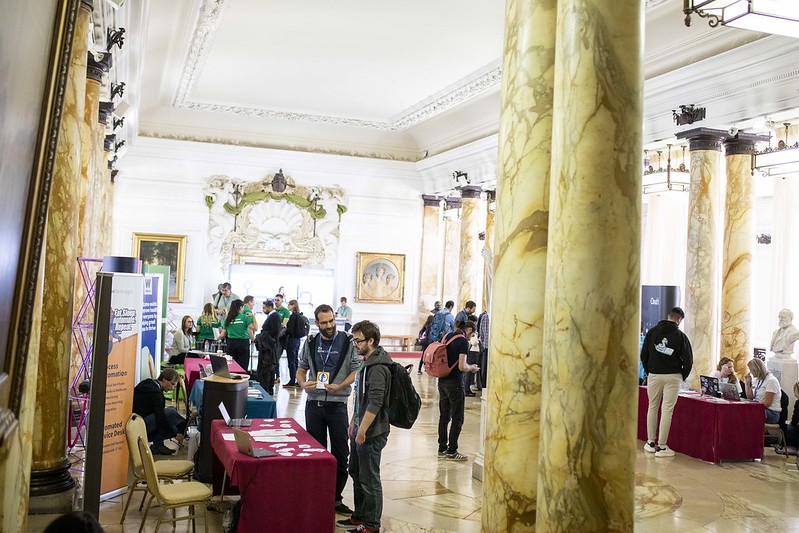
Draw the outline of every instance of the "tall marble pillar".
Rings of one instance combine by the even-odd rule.
[[[682,326],[692,345],[694,360],[693,369],[687,380],[689,387],[699,389],[699,376],[708,374],[715,369],[719,346],[718,285],[719,260],[720,255],[717,243],[721,209],[720,182],[720,160],[721,142],[727,135],[726,131],[699,128],[678,133],[677,137],[688,139],[691,158],[690,167],[688,236],[687,241],[686,276],[684,303],[685,318]]]
[[[643,3],[637,0],[559,0],[558,5],[552,149],[549,244],[547,249],[541,418],[536,530],[540,532],[607,531],[633,531],[634,506],[640,271],[642,110],[642,49]]]
[[[111,231],[110,214],[111,214],[110,195],[111,184],[110,179],[110,171],[108,167],[108,153],[105,149],[105,134],[108,123],[112,118],[113,103],[109,102],[101,102],[95,130],[95,152],[94,157],[97,163],[95,168],[97,188],[98,207],[94,218],[97,229],[95,233],[95,241],[92,251],[92,257],[101,258],[110,254],[110,242],[107,238]]]
[[[442,256],[441,251],[441,206],[442,198],[434,195],[423,195],[422,199],[424,203],[422,237],[420,290],[418,316],[423,319],[429,316],[435,302],[441,299],[440,273]]]
[[[753,253],[755,236],[754,223],[754,201],[753,178],[751,168],[756,136],[740,133],[736,138],[728,138],[724,143],[727,179],[724,226],[724,243],[722,269],[721,322],[721,342],[720,355],[733,359],[736,372],[742,379],[746,372],[746,363],[752,352],[751,323],[751,282]]]
[[[539,446],[544,300],[549,211],[552,114],[555,56],[556,0],[536,1],[508,0],[506,7],[506,29],[504,46],[493,267],[491,303],[488,383],[485,418],[482,527],[484,531],[533,531],[535,527]]]
[[[478,275],[480,262],[478,262],[479,253],[480,199],[482,189],[478,186],[466,186],[461,189],[462,204],[461,209],[460,244],[458,284],[458,296],[455,301],[456,309],[460,309],[467,300],[476,300],[481,279]]]
[[[460,240],[461,234],[459,213],[461,205],[461,199],[457,197],[447,197],[445,201],[444,228],[444,246],[442,280],[442,305],[449,300],[455,301],[455,308],[453,312],[458,308],[458,301],[460,256]]]
[[[46,311],[43,315],[39,359],[39,368],[47,370],[38,374],[37,384],[32,463],[30,513],[66,512],[71,510],[75,483],[69,472],[69,465],[66,456],[67,393],[72,331],[74,268],[76,254],[81,152],[81,127],[84,116],[88,42],[92,4],[91,0],[82,0],[76,23],[58,141],[48,209],[44,255],[44,282],[43,295]]]
[[[490,309],[493,272],[494,242],[494,232],[495,210],[496,191],[486,191],[486,222],[482,254],[483,256],[483,284],[481,310],[486,310]]]

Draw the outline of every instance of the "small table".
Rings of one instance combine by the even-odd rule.
[[[276,417],[276,402],[261,386],[254,382],[250,382],[249,387],[257,390],[262,396],[262,398],[256,398],[248,396],[247,401],[246,414],[248,418],[272,418]],[[198,406],[198,426],[201,426],[202,405],[205,382],[201,379],[195,382],[188,400]]]
[[[208,359],[196,358],[189,358],[187,357],[184,362],[184,369],[187,381],[187,387],[190,394],[194,384],[200,377],[200,365],[207,365],[211,363]],[[231,373],[244,374],[248,373],[234,360],[228,360],[228,367]]]
[[[234,440],[225,440],[222,434],[232,434],[232,429],[225,426],[223,421],[217,420],[212,421],[211,441],[215,456],[213,468],[215,484],[223,477],[223,469],[229,476],[231,486],[238,486],[242,503],[238,527],[238,533],[269,531],[301,531],[331,533],[335,530],[335,507],[336,459],[314,439],[293,418],[274,419],[254,419],[251,427],[242,429],[246,431],[269,429],[289,428],[297,431],[290,436],[297,437],[297,442],[285,443],[273,443],[253,442],[253,447],[260,447],[275,451],[292,448],[292,455],[256,458],[238,452]]]
[[[762,459],[765,416],[764,404],[749,402],[732,402],[693,395],[681,394],[675,406],[667,444],[674,451],[713,463],[732,460],[747,460]],[[638,440],[647,441],[647,424],[648,396],[646,387],[639,387],[638,422]]]

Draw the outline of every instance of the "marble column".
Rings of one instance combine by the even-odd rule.
[[[642,113],[642,51],[643,3],[637,0],[562,0],[558,1],[549,230],[547,254],[541,417],[536,530],[540,532],[607,531],[633,531],[634,506],[640,271]]]
[[[720,356],[733,358],[736,372],[741,379],[747,373],[746,364],[752,353],[751,322],[751,276],[755,235],[754,224],[754,200],[753,179],[751,167],[755,144],[757,140],[756,136],[741,133],[735,138],[728,138],[724,143],[727,179],[725,208],[721,300],[721,341]]]
[[[460,245],[458,277],[458,295],[455,301],[456,309],[461,309],[465,301],[470,300],[476,301],[480,280],[478,276],[479,234],[480,219],[479,221],[481,188],[477,186],[466,186],[461,189],[461,197],[462,201],[461,208]]]
[[[461,234],[459,212],[461,205],[461,199],[457,197],[449,197],[445,199],[444,230],[444,248],[442,282],[442,306],[449,300],[455,301],[455,308],[453,314],[458,308],[458,302],[460,254],[460,240]]]
[[[440,273],[442,256],[441,251],[441,206],[442,198],[434,195],[423,195],[423,218],[421,260],[421,271],[418,315],[420,319],[425,320],[433,308],[435,301],[441,300],[441,292]]]
[[[484,262],[483,275],[483,284],[481,310],[486,310],[490,309],[492,283],[493,275],[494,239],[494,232],[495,210],[494,203],[496,199],[496,191],[486,191],[486,223],[484,235],[483,249],[482,253]]]
[[[109,102],[101,102],[95,132],[96,136],[95,157],[97,164],[95,169],[96,175],[98,207],[95,217],[96,224],[95,241],[92,251],[92,257],[100,259],[106,255],[110,255],[110,238],[111,226],[110,217],[111,213],[110,196],[111,183],[110,178],[110,169],[108,169],[108,156],[110,152],[106,151],[105,135],[106,127],[112,118],[113,103]]]
[[[75,482],[69,472],[69,465],[66,456],[67,393],[72,331],[74,268],[76,254],[81,152],[81,127],[84,116],[87,64],[88,39],[92,6],[92,1],[82,0],[76,23],[58,141],[48,209],[44,255],[44,282],[43,295],[46,311],[43,315],[39,358],[40,368],[47,370],[38,374],[37,384],[32,461],[30,513],[66,512],[72,510]]]
[[[499,142],[490,329],[488,387],[486,391],[482,523],[483,531],[531,531],[535,529],[539,447],[544,298],[549,211],[552,114],[555,54],[556,0],[537,1],[507,0]]]
[[[718,227],[721,211],[720,180],[720,160],[721,142],[727,135],[726,131],[698,128],[679,133],[676,137],[689,139],[690,160],[689,210],[686,264],[686,287],[683,299],[685,316],[682,327],[691,342],[694,356],[693,369],[687,380],[689,387],[699,390],[699,375],[707,375],[715,369],[715,362],[718,358],[719,332],[718,302],[719,296],[719,266]]]

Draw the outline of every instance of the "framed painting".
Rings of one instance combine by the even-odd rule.
[[[186,241],[187,237],[183,235],[174,235],[139,233],[133,233],[133,255],[141,259],[144,265],[153,265],[170,266],[168,285],[168,302],[173,303],[183,303],[183,299],[185,271]]]
[[[367,303],[388,303],[395,304],[404,302],[405,260],[405,255],[399,254],[364,252],[357,252],[356,283],[356,301]]]

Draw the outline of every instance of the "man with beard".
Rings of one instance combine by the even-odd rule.
[[[305,414],[307,430],[323,447],[327,447],[329,432],[330,450],[337,461],[335,511],[342,514],[351,514],[352,510],[343,503],[343,490],[347,481],[348,451],[348,417],[347,404],[351,391],[351,386],[361,362],[360,357],[355,351],[349,334],[336,331],[335,313],[332,307],[326,304],[322,304],[314,310],[316,324],[319,329],[319,334],[309,336],[303,347],[296,376],[299,386],[306,391],[307,397]]]
[[[274,385],[275,367],[277,359],[278,342],[277,339],[280,328],[280,315],[275,311],[273,302],[268,300],[263,302],[263,311],[266,316],[261,330],[259,342],[255,345],[258,349],[258,364],[257,375],[259,382],[266,392],[272,396],[274,395]]]

